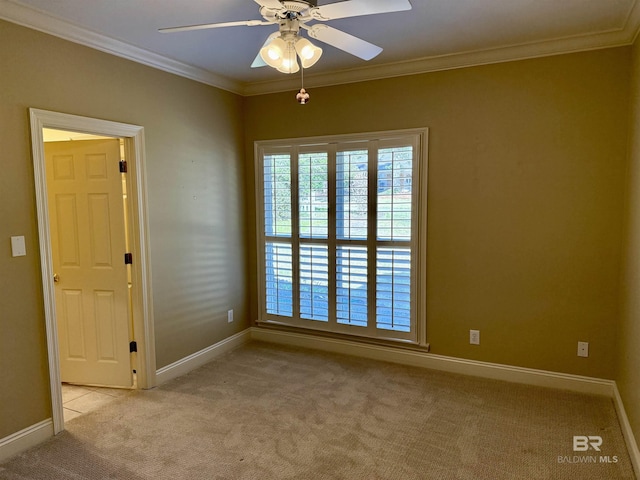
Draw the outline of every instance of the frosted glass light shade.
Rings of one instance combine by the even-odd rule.
[[[281,64],[277,69],[279,72],[290,74],[298,72],[300,68],[297,61],[294,48],[292,48],[290,54],[285,56]]]
[[[299,67],[296,56],[296,51],[292,41],[286,42],[286,45],[282,61],[277,69],[279,71],[283,73],[290,74],[295,73],[299,71]]]
[[[308,39],[299,37],[295,43],[295,49],[297,53],[300,58],[301,62],[303,68],[308,68],[314,65],[320,58],[322,54],[322,49],[312,44]]]
[[[287,51],[287,45],[281,37],[278,37],[274,39],[260,50],[260,55],[263,61],[268,65],[279,70],[282,64]]]

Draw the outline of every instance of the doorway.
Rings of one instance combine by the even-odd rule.
[[[155,385],[155,361],[147,239],[146,206],[146,185],[144,175],[144,132],[142,127],[30,108],[32,141],[45,313],[54,430],[56,434],[64,429],[64,421],[61,382],[67,377],[76,383],[128,387],[133,385],[132,371],[135,367],[137,388],[150,388]],[[62,176],[69,167],[70,153],[64,149],[90,144],[109,149],[127,162],[121,166],[126,172],[126,201],[114,219],[107,214],[100,217],[100,212],[115,211],[116,202],[110,208],[103,191],[92,192],[93,206],[75,209],[71,196],[62,191],[56,191],[61,201],[51,199],[56,187],[51,172],[58,167]],[[79,241],[69,226],[81,221],[72,217],[75,210],[91,211],[94,233],[85,238],[100,240],[92,246],[92,261],[102,265],[102,271],[119,270],[118,293],[110,287],[91,285],[92,278],[74,278],[79,268],[73,266],[65,271],[60,261],[60,238],[66,235],[67,246],[79,245]],[[50,145],[45,148],[44,139],[45,130],[72,132],[79,135],[73,145],[56,141],[57,166],[52,164]],[[90,156],[93,170],[82,172],[82,177],[100,177],[104,170],[102,154]],[[110,253],[111,244],[119,241],[126,252],[127,268],[112,268],[106,264],[124,265],[125,259]],[[79,322],[83,316],[76,311],[79,305],[92,311],[87,317],[101,317],[103,321],[82,326]],[[128,223],[128,243],[123,232],[108,236],[109,224],[123,230]],[[82,341],[82,336],[100,339],[93,347]],[[88,356],[94,357],[94,364],[86,369]],[[74,334],[69,336],[69,325],[77,327]],[[73,253],[62,262],[73,263]],[[118,316],[124,323],[111,321]],[[95,350],[87,356],[87,348]],[[129,350],[138,351],[129,356]],[[59,288],[66,283],[66,289]]]
[[[43,132],[49,221],[51,239],[59,357],[64,423],[119,398],[135,386],[136,352],[131,352],[130,342],[135,339],[130,304],[131,277],[129,265],[123,261],[123,253],[128,251],[127,199],[126,164],[123,139],[45,128]]]

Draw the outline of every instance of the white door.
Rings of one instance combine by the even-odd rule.
[[[55,287],[56,313],[60,359],[61,381],[72,383],[124,387],[132,387],[132,377],[129,347],[129,301],[127,268],[124,262],[125,246],[125,225],[121,174],[119,170],[120,151],[118,139],[45,143],[45,152],[49,216]]]

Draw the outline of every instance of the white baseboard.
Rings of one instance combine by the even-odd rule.
[[[53,423],[51,419],[47,419],[8,436],[4,438],[0,439],[0,463],[5,461],[12,457],[53,437]]]
[[[425,352],[406,350],[385,346],[364,344],[347,340],[322,337],[299,333],[280,331],[256,327],[251,327],[251,339],[351,355],[383,361],[455,373],[537,386],[563,389],[583,393],[603,395],[613,397],[615,385],[615,381],[533,369],[443,356]]]
[[[156,375],[156,386],[161,384],[185,374],[209,362],[217,357],[250,341],[250,329],[247,329],[217,343],[168,365],[157,370]]]
[[[633,468],[636,474],[636,477],[640,478],[640,452],[631,426],[625,410],[623,401],[617,386],[615,384],[613,399],[623,435],[626,443],[628,452],[632,462]]]

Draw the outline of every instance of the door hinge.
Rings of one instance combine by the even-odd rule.
[[[130,344],[130,353],[138,352],[137,351],[137,342],[135,341],[131,341]]]
[[[132,264],[132,253],[125,253],[124,255],[125,265]]]
[[[119,163],[119,167],[120,173],[126,173],[127,171],[127,163],[125,160],[121,160]]]

